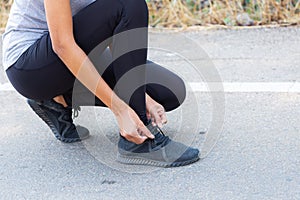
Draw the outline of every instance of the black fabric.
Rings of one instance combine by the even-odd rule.
[[[121,41],[116,38],[107,39],[114,35],[135,28],[145,28],[147,31],[148,21],[148,13],[147,6],[144,0],[97,0],[82,10],[73,17],[74,37],[79,46],[88,54],[97,46],[99,57],[90,58],[97,69],[109,86],[124,100],[127,88],[120,92],[115,86],[125,73],[140,65],[146,65],[131,82],[136,83],[146,83],[134,92],[130,99],[129,105],[134,109],[144,123],[147,122],[145,103],[145,92],[164,106],[167,111],[174,109],[182,103],[185,97],[185,89],[183,81],[176,75],[168,70],[156,64],[146,60],[147,56],[147,48],[140,49],[129,52],[119,57],[114,57],[119,49],[125,45],[136,45],[137,41],[141,45],[147,47],[147,32],[144,32],[141,36],[137,38],[129,34],[126,39]],[[55,53],[52,48],[51,39],[48,32],[45,35],[34,43],[17,61],[17,62],[6,71],[9,79],[17,91],[24,96],[30,99],[41,100],[50,100],[56,96],[63,95],[69,105],[74,104],[78,106],[85,105],[91,105],[91,101],[87,97],[91,96],[94,100],[93,105],[100,106],[106,106],[83,86],[79,83],[76,83],[76,79],[73,75]],[[150,84],[146,84],[147,80],[154,76],[162,80],[168,80],[165,86],[151,82]],[[112,43],[112,55],[106,50],[108,43]],[[114,60],[104,72],[101,67],[110,62],[112,58]],[[170,89],[169,85],[175,85],[176,89]],[[74,84],[78,85],[74,94]],[[100,42],[102,45],[98,49]]]

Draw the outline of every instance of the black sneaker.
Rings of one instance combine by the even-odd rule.
[[[80,141],[89,137],[89,130],[81,126],[74,126],[72,118],[72,108],[68,107],[66,108],[52,100],[42,101],[37,101],[29,99],[28,98],[27,102],[34,111],[50,128],[54,134],[57,139],[63,142],[68,143],[76,142]]]
[[[138,145],[132,142],[126,140],[124,137],[120,136],[120,139],[118,143],[118,151],[117,161],[126,164],[132,164],[149,165],[163,167],[175,167],[187,165],[195,162],[199,160],[199,150],[194,148],[189,147],[181,143],[173,141],[167,136],[165,136],[161,129],[149,123],[147,127],[150,131],[155,137],[154,139],[148,139],[142,144]]]

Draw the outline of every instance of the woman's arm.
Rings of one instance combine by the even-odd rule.
[[[110,109],[119,109],[115,107],[113,108],[112,101],[113,92],[100,76],[93,65],[82,50],[76,43],[73,35],[72,16],[70,4],[70,0],[60,0],[56,1],[50,0],[45,0],[45,6],[47,21],[49,29],[52,42],[53,49],[55,52],[69,69],[87,88],[95,93],[97,97],[101,99],[105,105],[107,105]],[[116,102],[120,101],[116,96]],[[120,103],[116,103],[117,105]]]
[[[115,115],[119,124],[120,132],[125,138],[136,143],[141,143],[148,138],[153,138],[153,136],[142,123],[132,109],[119,98],[111,89],[99,74],[83,50],[76,44],[73,33],[72,14],[70,4],[70,0],[44,0],[45,4],[46,16],[53,48],[55,52],[77,79],[87,87],[91,91],[106,105],[110,108]],[[136,131],[139,130],[139,133]]]

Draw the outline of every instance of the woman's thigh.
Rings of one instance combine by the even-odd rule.
[[[147,61],[146,68],[146,90],[147,94],[151,96],[154,100],[163,105],[166,111],[170,111],[175,109],[181,105],[185,99],[186,95],[186,90],[184,82],[179,76],[167,69],[151,61]],[[70,91],[66,97],[69,102],[74,101],[73,104],[78,105],[95,106],[105,106],[99,99],[95,98],[93,94],[84,87],[79,84],[73,91]],[[111,62],[112,57],[107,49],[103,55],[105,62]],[[113,70],[108,70],[104,75],[104,77],[113,77]],[[110,84],[112,89],[118,83],[114,79]],[[135,102],[138,103],[143,104],[143,102]]]
[[[53,50],[51,39],[49,33],[46,33],[28,49],[23,53],[16,63],[7,70],[7,75],[15,89],[25,97],[33,99],[50,99],[58,95],[60,95],[71,90],[74,84],[75,78]],[[88,54],[94,47],[98,46],[101,42],[106,41],[103,45],[103,51],[108,44],[106,39],[112,36],[114,28],[116,25],[122,10],[122,6],[118,0],[107,1],[103,0],[98,0],[85,8],[73,17],[74,36],[76,41],[83,50]],[[102,65],[97,65],[98,67]]]
[[[53,51],[49,34],[45,34],[30,47],[21,56],[14,65],[9,68],[6,72],[9,79],[12,84],[19,93],[28,98],[35,99],[40,99],[40,100],[53,98],[71,86],[74,81],[74,77],[63,63]]]
[[[146,80],[147,84],[146,89],[147,94],[151,96],[154,100],[160,103],[164,107],[166,111],[170,111],[175,109],[181,105],[185,99],[186,95],[186,90],[184,81],[177,75],[169,70],[155,63],[148,61],[146,68]]]
[[[27,98],[41,100],[47,100],[64,93],[66,91],[71,88],[74,82],[74,77],[64,65],[59,62],[54,62],[50,64],[34,70],[25,70],[19,69],[13,66],[9,68],[6,72],[9,79],[16,90],[22,95]]]

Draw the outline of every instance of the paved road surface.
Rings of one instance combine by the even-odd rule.
[[[47,126],[30,110],[22,97],[10,89],[3,72],[0,73],[0,101],[2,105],[0,116],[0,199],[223,199],[300,199],[300,90],[277,91],[278,84],[298,84],[300,80],[300,28],[265,28],[263,29],[225,30],[207,30],[179,33],[154,32],[150,33],[149,57],[164,66],[179,73],[187,83],[199,84],[207,78],[233,84],[236,90],[224,87],[226,93],[216,92],[208,92],[189,87],[187,99],[183,106],[186,109],[178,109],[168,115],[169,123],[165,128],[168,133],[181,141],[189,141],[200,148],[208,148],[204,145],[208,135],[197,134],[201,131],[218,126],[220,122],[215,120],[216,115],[224,121],[217,144],[204,159],[190,166],[168,169],[161,169],[139,166],[124,166],[115,162],[115,149],[113,145],[117,140],[117,127],[114,118],[107,109],[88,107],[83,108],[76,122],[84,125],[90,129],[92,137],[80,144],[63,144],[55,140]],[[239,85],[246,82],[248,84],[254,83],[254,90],[246,92]],[[262,82],[273,86],[272,92],[261,92]],[[210,74],[210,69],[216,69],[221,77]],[[219,98],[213,99],[215,94],[224,94]],[[176,38],[173,41],[166,38]],[[194,68],[189,62],[194,63]]]

